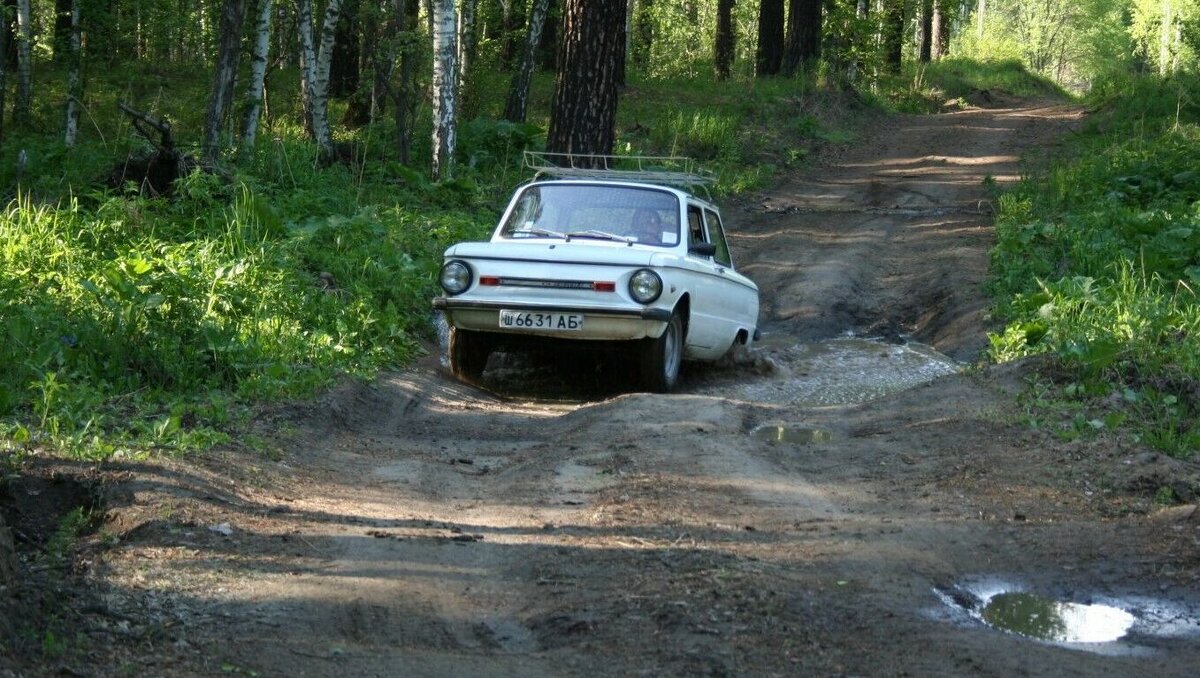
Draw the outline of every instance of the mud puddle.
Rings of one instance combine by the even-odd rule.
[[[892,344],[872,339],[848,337],[818,343],[775,346],[768,342],[761,350],[768,354],[779,368],[777,377],[767,380],[753,380],[736,389],[736,397],[755,402],[768,402],[801,407],[856,405],[910,389],[964,369],[964,365],[928,346],[918,343]]]
[[[1027,590],[1022,586],[996,581],[976,581],[933,591],[957,621],[972,624],[981,623],[993,629],[1037,641],[1105,655],[1137,655],[1151,652],[1150,648],[1139,645],[1139,641],[1157,638],[1200,635],[1200,611],[1183,604],[1141,597],[1120,598],[1079,596],[1054,597]]]

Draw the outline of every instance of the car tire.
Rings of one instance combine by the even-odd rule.
[[[490,337],[485,333],[459,329],[452,326],[449,331],[448,361],[451,372],[455,377],[465,382],[475,384],[480,382],[489,357],[492,351],[493,343]]]
[[[645,389],[652,392],[671,392],[677,384],[684,351],[684,324],[680,313],[674,312],[668,322],[666,328],[658,338],[644,340],[640,348],[640,363],[642,384]]]

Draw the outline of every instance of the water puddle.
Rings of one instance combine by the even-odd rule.
[[[758,440],[773,442],[782,442],[796,444],[809,444],[829,442],[833,439],[832,433],[827,430],[779,425],[761,425],[752,430],[751,435]]]
[[[963,369],[963,365],[928,346],[911,342],[901,345],[860,338],[845,338],[815,344],[794,346],[783,350],[773,357],[784,367],[784,377],[767,380],[754,380],[741,387],[741,397],[752,401],[811,407],[859,404],[919,386]]]
[[[951,621],[971,625],[981,623],[991,628],[1034,640],[1105,655],[1138,655],[1150,653],[1152,649],[1135,644],[1138,639],[1200,636],[1200,614],[1193,606],[1137,596],[1118,598],[1077,598],[1073,595],[1062,599],[1029,592],[1024,587],[1000,581],[984,579],[962,583],[949,588],[937,588],[933,591],[943,603]]]
[[[1119,640],[1126,635],[1135,622],[1135,617],[1125,610],[1105,605],[1089,605],[1060,601],[1030,593],[1006,592],[992,597],[981,610],[981,619],[994,628],[1039,640],[1063,643],[1104,643]]]

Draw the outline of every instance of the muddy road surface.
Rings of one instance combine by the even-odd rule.
[[[1200,660],[1199,516],[1187,507],[1163,510],[1151,501],[1155,480],[1171,462],[1144,449],[1102,438],[1064,443],[1024,426],[1018,393],[1027,388],[1028,366],[965,370],[986,344],[987,303],[982,291],[991,239],[991,184],[1016,180],[1022,154],[1049,149],[1079,121],[1078,110],[1028,106],[888,120],[851,151],[726,208],[739,266],[762,287],[764,343],[742,365],[691,369],[678,393],[668,396],[595,389],[593,366],[493,369],[491,392],[455,383],[435,356],[369,385],[344,384],[314,403],[266,412],[242,449],[209,455],[200,463],[124,465],[109,477],[108,519],[84,565],[99,594],[85,632],[98,642],[84,664],[55,668],[135,675],[435,676],[818,675],[1194,675]],[[1104,603],[1129,616],[1117,642],[1055,642],[1054,630],[1080,622],[1077,609],[1018,600],[1015,611],[1050,641],[991,628],[990,596],[999,591],[1035,594],[1078,606]],[[911,368],[923,377],[861,398],[874,379],[912,356],[905,340],[928,344]],[[558,380],[553,399],[522,392],[523,369],[542,369]],[[854,377],[865,386],[828,396]]]

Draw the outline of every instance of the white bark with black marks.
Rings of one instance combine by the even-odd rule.
[[[69,51],[70,63],[67,84],[67,99],[64,143],[70,149],[76,143],[82,92],[80,72],[82,62],[81,49],[80,0],[72,0],[71,6],[69,42]]]
[[[300,44],[301,78],[301,105],[306,131],[315,138],[312,113],[313,109],[312,101],[315,76],[316,53],[314,45],[312,19],[312,0],[298,0],[297,11],[297,31]]]
[[[255,33],[255,41],[251,61],[251,71],[245,99],[245,114],[241,147],[243,155],[253,152],[260,116],[263,108],[265,74],[267,69],[271,32],[272,0],[259,0],[259,13]]]
[[[474,55],[475,43],[476,16],[478,4],[478,0],[461,0],[461,11],[458,18],[457,71],[457,84],[459,95],[464,97],[468,72]]]
[[[432,101],[433,117],[432,150],[432,177],[436,180],[449,179],[455,146],[456,127],[455,123],[456,113],[456,14],[454,0],[433,0],[433,48]]]
[[[18,0],[17,9],[17,21],[18,25],[17,46],[18,64],[17,68],[18,88],[13,115],[14,121],[19,124],[27,124],[29,120],[32,97],[31,68],[32,54],[32,35],[31,0]]]
[[[211,163],[218,159],[221,149],[220,141],[227,110],[233,93],[233,85],[240,55],[239,51],[245,8],[245,0],[224,0],[219,27],[220,39],[217,62],[205,120],[205,133],[202,152],[204,159]]]
[[[328,90],[330,74],[330,65],[332,57],[336,30],[341,8],[341,0],[329,0],[323,21],[320,44],[313,70],[313,78],[311,96],[313,135],[317,142],[324,160],[330,160],[336,156],[328,117]]]
[[[526,121],[528,97],[536,58],[536,53],[550,5],[550,0],[535,0],[530,12],[527,36],[520,65],[513,79],[504,114],[505,119],[515,122],[522,123]]]

